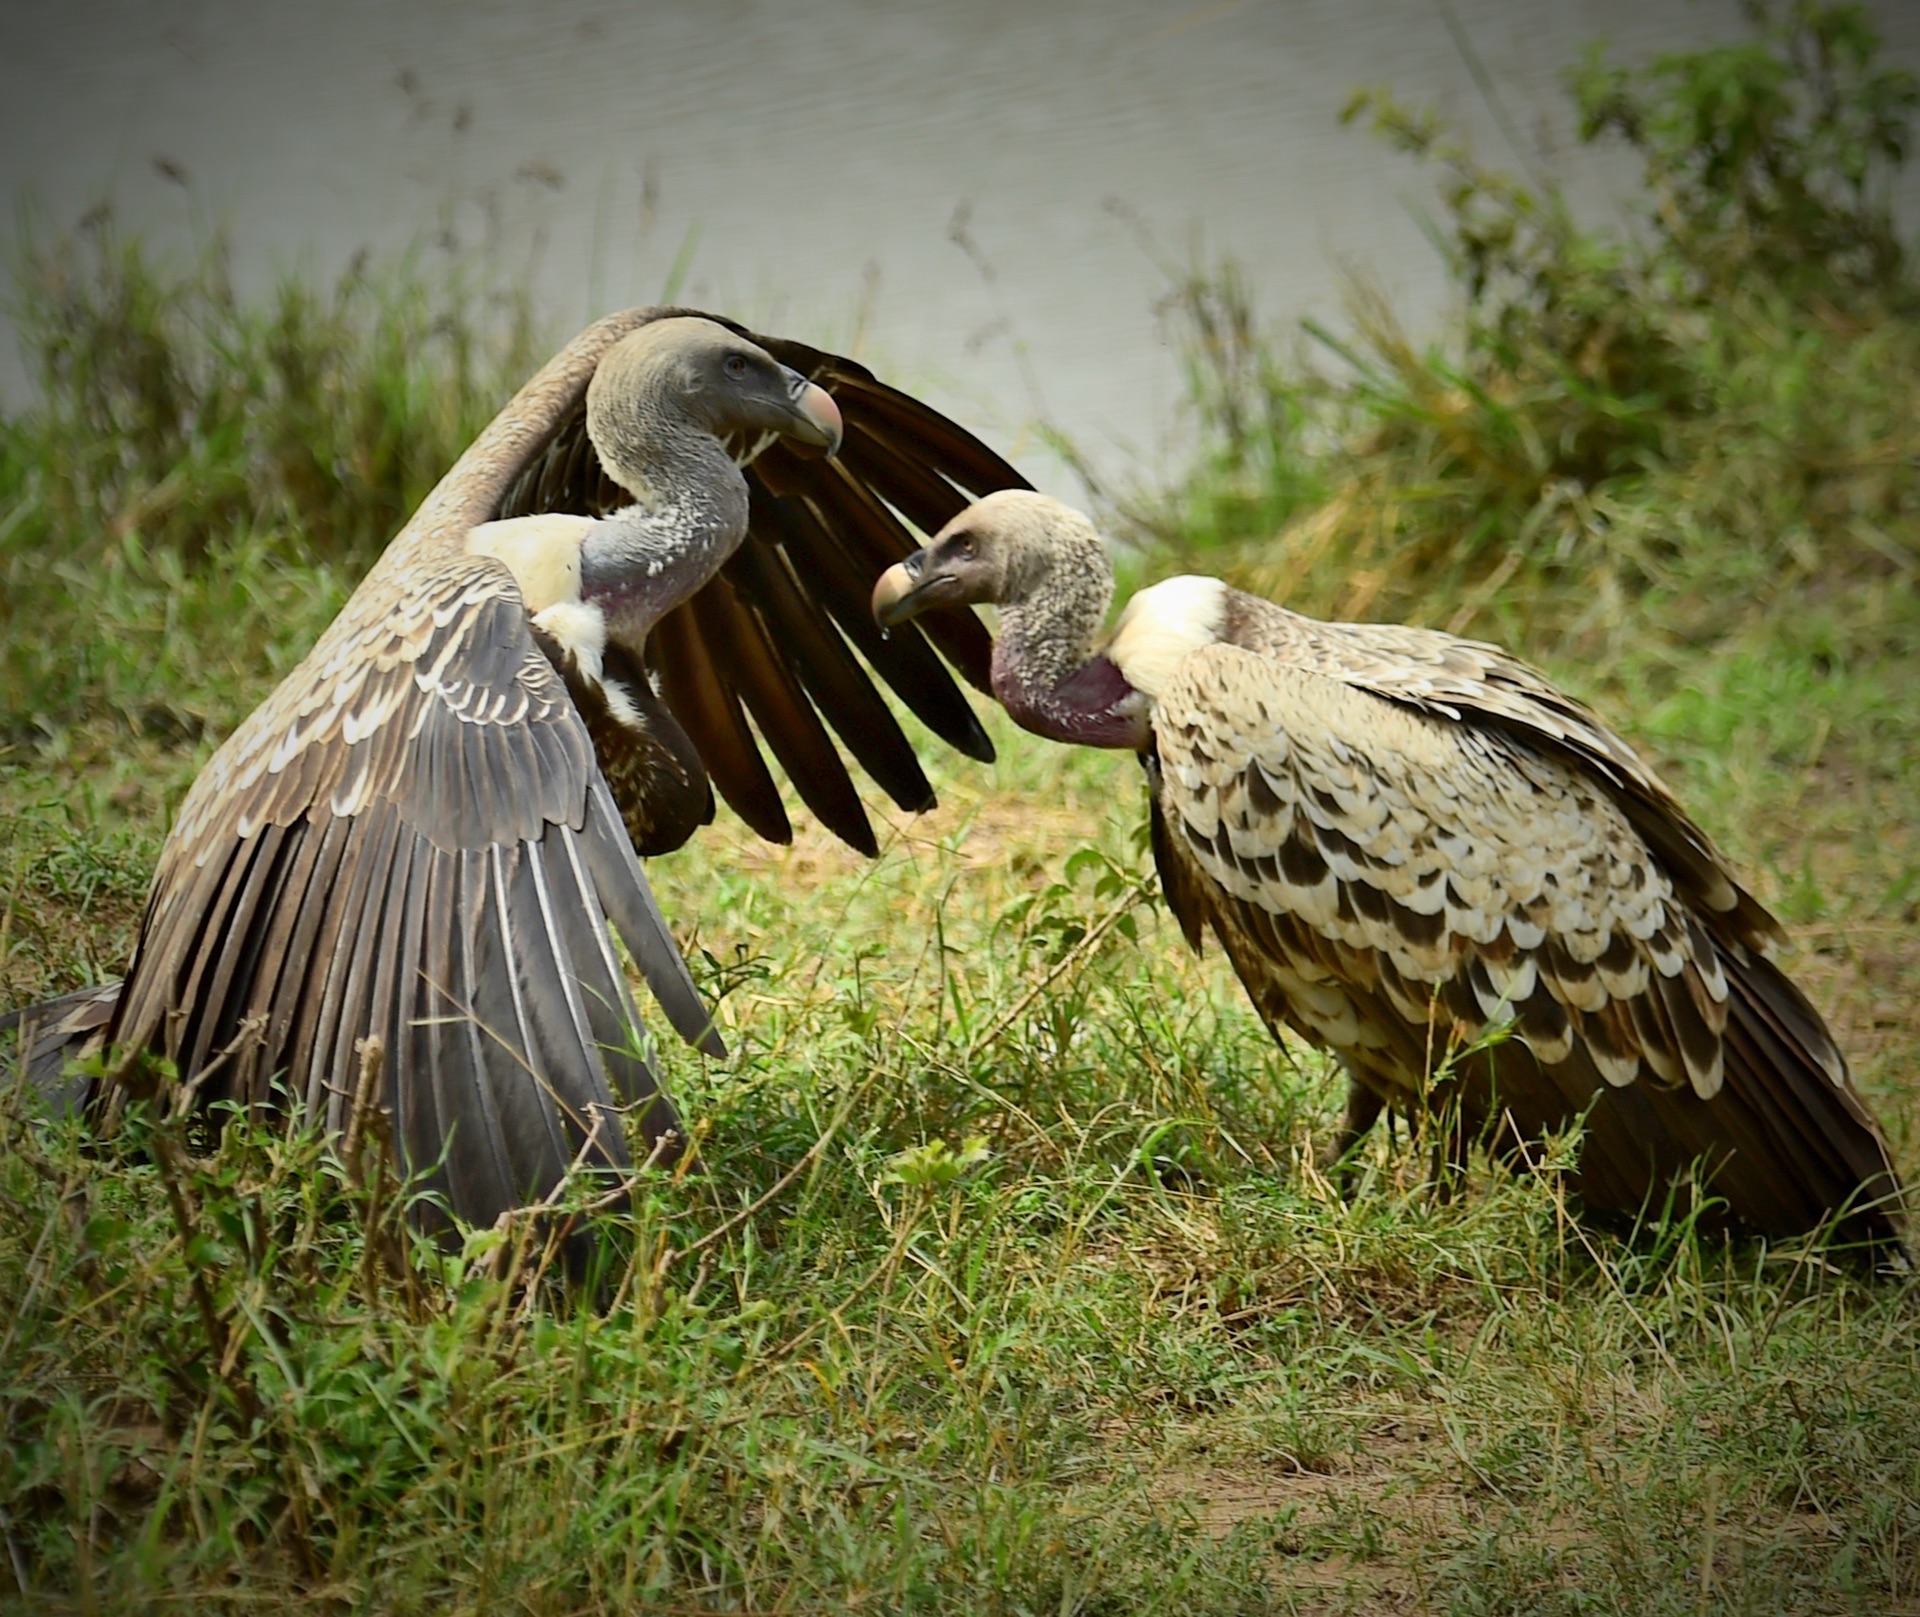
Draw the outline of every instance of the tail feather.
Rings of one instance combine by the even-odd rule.
[[[1842,1236],[1875,1244],[1901,1244],[1905,1222],[1902,1192],[1887,1142],[1848,1073],[1843,1056],[1806,998],[1771,961],[1753,954],[1744,962],[1728,961],[1730,993],[1726,1085],[1713,1106],[1733,1100],[1751,1107],[1777,1158],[1775,1191],[1784,1204],[1795,1191],[1824,1217],[1836,1215]],[[1736,1207],[1750,1221],[1767,1228],[1768,1220]]]
[[[1724,958],[1729,990],[1722,1087],[1705,1100],[1688,1085],[1664,1086],[1648,1080],[1601,1092],[1588,1117],[1581,1175],[1582,1194],[1590,1207],[1631,1214],[1658,1203],[1698,1165],[1701,1181],[1740,1222],[1772,1237],[1805,1234],[1830,1223],[1841,1241],[1887,1252],[1904,1251],[1905,1216],[1899,1182],[1885,1139],[1848,1074],[1844,1058],[1811,1005],[1776,966],[1756,953]],[[1605,1171],[1638,1159],[1640,1170],[1626,1175]]]
[[[70,1063],[92,1053],[98,1047],[119,1000],[122,984],[117,980],[80,989],[0,1016],[0,1033],[16,1029],[15,1072],[56,1114],[80,1109],[87,1092],[87,1080],[67,1075]]]

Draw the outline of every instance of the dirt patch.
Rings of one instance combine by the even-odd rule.
[[[1310,1598],[1304,1609],[1364,1613],[1419,1609],[1425,1586],[1416,1571],[1428,1546],[1457,1536],[1474,1523],[1479,1511],[1460,1489],[1435,1478],[1434,1432],[1398,1428],[1370,1435],[1363,1449],[1309,1469],[1284,1456],[1269,1464],[1184,1462],[1158,1469],[1147,1488],[1155,1503],[1215,1538],[1250,1532],[1268,1539],[1267,1564],[1276,1586]],[[1324,1603],[1311,1600],[1317,1591],[1329,1597]]]

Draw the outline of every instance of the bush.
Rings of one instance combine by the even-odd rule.
[[[110,214],[96,210],[74,233],[25,247],[15,267],[16,318],[42,401],[10,425],[17,449],[39,469],[48,518],[62,551],[90,549],[127,533],[195,559],[221,538],[261,530],[285,533],[308,555],[358,563],[370,560],[537,360],[524,296],[485,292],[460,271],[430,277],[413,258],[379,267],[361,255],[328,292],[290,277],[263,303],[236,294],[222,242],[185,269],[174,269],[116,231]]]
[[[1694,598],[1689,633],[1729,623],[1725,572],[1767,594],[1814,571],[1910,571],[1920,547],[1908,468],[1920,362],[1920,313],[1911,264],[1885,206],[1920,95],[1910,74],[1875,66],[1876,36],[1858,8],[1798,5],[1742,43],[1661,58],[1641,70],[1610,66],[1594,53],[1569,76],[1584,140],[1622,139],[1641,158],[1650,199],[1637,234],[1582,227],[1559,192],[1483,166],[1437,122],[1373,91],[1357,96],[1348,112],[1439,172],[1442,215],[1433,231],[1461,293],[1459,325],[1439,347],[1418,349],[1376,294],[1355,291],[1351,337],[1307,327],[1336,365],[1280,364],[1233,269],[1194,273],[1175,292],[1206,454],[1174,494],[1123,506],[1123,522],[1179,553],[1222,550],[1210,562],[1313,610],[1482,623],[1507,591],[1524,595],[1534,630],[1578,636],[1657,596]],[[1713,603],[1697,599],[1709,576],[1724,580]]]
[[[218,242],[185,268],[168,265],[97,211],[73,233],[23,245],[13,263],[15,324],[40,397],[0,425],[0,739],[60,748],[65,730],[106,710],[126,733],[191,738],[228,729],[306,649],[359,574],[540,358],[523,294],[490,292],[457,267],[435,278],[412,256],[384,266],[360,259],[327,291],[289,277],[263,300],[238,293]]]

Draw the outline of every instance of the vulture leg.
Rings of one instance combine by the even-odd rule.
[[[1348,1087],[1341,1124],[1330,1147],[1322,1156],[1321,1171],[1331,1178],[1344,1200],[1352,1200],[1358,1177],[1357,1148],[1375,1125],[1386,1106],[1385,1098],[1348,1070]]]

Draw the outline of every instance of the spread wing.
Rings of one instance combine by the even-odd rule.
[[[480,1222],[546,1194],[573,1163],[617,1167],[630,1160],[617,1114],[631,1110],[654,1142],[674,1127],[674,1115],[636,1038],[637,1019],[607,925],[612,921],[677,1029],[715,1049],[706,1013],[643,879],[581,719],[534,635],[506,568],[455,554],[371,575],[309,657],[218,753],[191,790],[164,854],[111,1035],[119,1048],[156,1050],[203,1083],[199,1099],[275,1105],[290,1097],[337,1130],[345,1127],[363,1039],[384,1044],[384,1096],[401,1151],[462,1217]]]
[[[547,1194],[572,1163],[618,1168],[630,1159],[616,1109],[637,1112],[645,1136],[666,1146],[674,1118],[644,1054],[608,922],[618,930],[676,1028],[716,1050],[708,1018],[647,889],[581,718],[536,642],[518,588],[498,561],[465,555],[465,540],[582,397],[602,353],[653,314],[639,309],[598,322],[567,346],[509,402],[414,514],[307,657],[221,747],[185,798],[160,862],[134,957],[105,1034],[129,1077],[149,1051],[169,1059],[203,1105],[223,1100],[305,1110],[341,1128],[369,1039],[382,1047],[382,1094],[404,1162],[428,1174],[452,1212],[479,1223]],[[92,1109],[110,1112],[127,1090],[106,1084],[87,1097]]]
[[[1704,907],[1640,830],[1658,782],[1627,810],[1617,781],[1653,781],[1628,753],[1605,771],[1578,762],[1607,737],[1542,738],[1517,692],[1497,722],[1444,683],[1410,701],[1401,675],[1390,700],[1350,678],[1223,643],[1186,657],[1159,699],[1154,726],[1160,773],[1157,853],[1179,871],[1167,885],[1191,937],[1205,911],[1263,1014],[1338,1052],[1363,1080],[1404,1103],[1414,1101],[1450,1046],[1510,1023],[1516,1036],[1481,1063],[1503,1109],[1525,1134],[1569,1123],[1602,1097],[1589,1121],[1583,1169],[1589,1202],[1633,1212],[1663,1177],[1704,1155],[1737,1213],[1765,1229],[1810,1228],[1827,1211],[1892,1189],[1888,1153],[1817,1014],[1786,978],[1735,932],[1741,906]],[[1697,831],[1668,832],[1687,847]]]
[[[911,745],[867,670],[871,669],[937,735],[971,757],[990,761],[994,749],[942,658],[984,690],[992,642],[970,610],[930,613],[914,626],[883,635],[872,623],[868,605],[874,577],[917,547],[907,523],[931,534],[979,494],[1027,484],[1012,467],[968,432],[849,360],[723,321],[832,393],[846,428],[835,460],[812,458],[783,441],[737,446],[751,490],[750,537],[710,584],[657,626],[646,649],[647,672],[723,798],[762,836],[784,843],[793,833],[762,744],[792,780],[803,802],[842,839],[869,855],[878,848],[837,740],[901,808],[917,812],[933,807],[934,795]],[[583,398],[575,403],[487,516],[506,518],[549,512],[603,516],[631,498],[606,476],[587,438]]]
[[[863,606],[872,572],[910,547],[899,517],[932,522],[968,488],[1015,475],[965,433],[846,362],[778,342],[767,346],[840,394],[851,458],[828,466],[767,448],[752,469],[754,534],[741,558],[658,639],[653,677],[611,653],[596,683],[538,635],[506,567],[464,551],[474,525],[527,510],[592,510],[608,491],[584,434],[584,393],[601,353],[640,324],[678,310],[633,310],[591,326],[520,391],[422,505],[306,659],[220,749],[187,796],[162,856],[135,956],[104,1033],[128,1065],[144,1050],[168,1057],[206,1102],[295,1105],[342,1128],[366,1040],[381,1041],[385,1098],[404,1160],[431,1175],[451,1212],[478,1223],[547,1194],[573,1162],[618,1168],[630,1159],[616,1112],[637,1113],[645,1137],[664,1143],[675,1121],[641,1046],[610,921],[681,1034],[718,1054],[710,1022],[640,872],[633,849],[674,847],[712,812],[701,762],[760,830],[786,835],[786,820],[747,721],[749,713],[807,797],[850,841],[871,848],[872,836],[821,714],[899,801],[918,807],[932,798],[905,739],[847,646],[856,645],[942,736],[984,757],[987,740],[924,638],[875,636]],[[974,678],[985,677],[986,634],[970,616],[936,627],[935,642]],[[88,1103],[110,1109],[123,1090],[109,1085]],[[86,1010],[93,1021],[113,997],[105,988]]]

